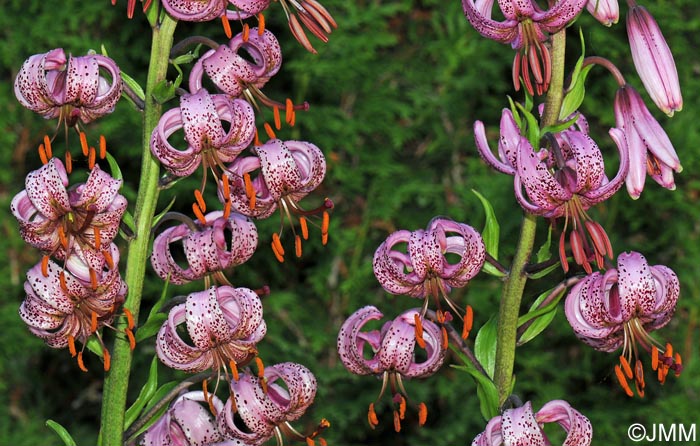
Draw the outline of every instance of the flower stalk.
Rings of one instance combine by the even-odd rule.
[[[159,192],[158,186],[159,164],[151,155],[150,146],[150,137],[160,118],[162,106],[156,100],[153,93],[158,84],[164,80],[167,73],[169,57],[177,22],[165,13],[161,22],[153,27],[152,47],[146,89],[146,96],[143,119],[144,123],[142,165],[138,193],[134,211],[135,237],[129,242],[125,278],[128,288],[128,293],[124,308],[128,309],[138,321],[145,271],[149,256],[149,240]],[[102,446],[121,446],[123,442],[124,421],[128,384],[131,367],[132,353],[129,343],[125,338],[116,337],[112,355],[112,367],[105,379],[102,410],[101,433]],[[127,322],[123,320],[116,328],[122,330]]]
[[[537,216],[526,213],[522,223],[520,236],[510,270],[504,285],[499,311],[497,344],[493,379],[499,394],[499,406],[503,406],[509,397],[513,382],[513,373],[517,335],[517,327],[520,305],[527,280],[527,274],[526,267],[529,261],[533,249],[536,230]],[[548,126],[554,124],[558,119],[563,97],[565,43],[566,45],[566,30],[563,29],[552,35],[551,43],[552,71],[551,83],[546,98],[542,126]]]

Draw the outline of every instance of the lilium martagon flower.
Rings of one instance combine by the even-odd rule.
[[[519,91],[521,77],[528,93],[541,95],[547,92],[551,79],[551,56],[547,44],[550,35],[559,31],[569,25],[578,15],[586,5],[587,0],[559,0],[547,10],[542,10],[533,0],[502,0],[497,3],[506,20],[500,21],[492,19],[492,1],[461,0],[465,15],[476,31],[485,37],[511,46],[516,52],[512,71],[514,87]]]
[[[375,401],[369,405],[368,416],[370,427],[374,429],[379,423],[375,410],[375,404],[382,397],[388,383],[392,398],[394,427],[397,432],[401,430],[401,422],[404,418],[407,405],[410,401],[403,383],[404,379],[429,377],[434,374],[442,365],[446,357],[447,345],[447,334],[443,327],[421,317],[419,309],[408,310],[393,320],[385,323],[380,330],[360,331],[369,321],[382,319],[383,315],[375,306],[365,306],[354,313],[342,324],[338,337],[338,351],[342,363],[350,372],[359,375],[374,375],[383,377],[382,387],[379,395]],[[424,425],[427,419],[427,406],[422,402],[417,405],[419,424]],[[424,350],[425,357],[422,361],[416,358],[416,344]],[[371,357],[366,356],[366,345],[371,349]]]
[[[617,261],[617,269],[609,269],[605,273],[595,272],[585,277],[570,290],[565,303],[565,314],[574,332],[580,340],[597,350],[612,353],[621,347],[620,364],[615,366],[616,377],[629,397],[635,395],[627,381],[634,380],[637,393],[642,398],[645,386],[644,370],[640,354],[644,350],[651,355],[651,365],[661,383],[665,382],[669,369],[679,376],[682,370],[681,355],[668,343],[664,346],[650,335],[652,331],[662,328],[670,321],[675,310],[680,291],[679,281],[675,273],[664,265],[650,266],[644,256],[635,252],[619,254]]]
[[[618,23],[619,19],[619,7],[618,0],[587,0],[586,8],[591,15],[602,24],[608,27]]]

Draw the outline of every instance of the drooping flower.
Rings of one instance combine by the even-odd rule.
[[[343,323],[338,336],[338,350],[341,361],[350,372],[359,375],[381,375],[384,379],[378,401],[389,383],[394,405],[394,429],[400,431],[400,422],[404,417],[408,397],[403,384],[403,378],[424,378],[433,374],[443,365],[447,347],[446,333],[444,328],[422,317],[419,309],[408,310],[393,320],[385,323],[380,330],[360,331],[370,320],[379,320],[384,316],[376,307],[366,306],[356,311]],[[378,423],[373,402],[369,407],[368,420],[373,429]],[[427,409],[424,403],[419,403],[419,423],[424,425],[427,415]],[[420,363],[415,356],[416,344],[422,344],[426,357]],[[371,348],[371,358],[365,356],[365,344]]]
[[[228,168],[233,174],[230,192],[231,205],[239,213],[256,218],[267,218],[279,208],[283,218],[289,219],[295,236],[295,248],[297,256],[301,256],[301,239],[308,239],[307,218],[321,213],[323,217],[321,229],[324,245],[327,239],[329,211],[333,206],[332,201],[326,198],[319,208],[312,210],[305,210],[299,205],[299,201],[319,186],[325,176],[326,164],[323,154],[318,147],[308,142],[300,141],[282,141],[275,138],[254,149],[255,156],[237,158]],[[282,233],[281,229],[273,237],[273,250],[278,258],[282,259],[284,251],[279,240]],[[297,215],[301,228],[302,236],[297,235],[292,220],[292,215]],[[251,173],[259,169],[259,174],[251,179]]]
[[[185,446],[214,446],[218,444],[224,445],[223,438],[209,409],[200,403],[206,403],[219,413],[224,405],[222,401],[214,395],[205,395],[203,391],[190,391],[182,394],[173,401],[168,409],[144,434],[139,443],[142,446],[180,445]]]
[[[682,369],[681,358],[678,353],[674,353],[671,345],[662,346],[649,333],[663,327],[669,322],[674,312],[680,291],[679,279],[672,270],[662,265],[649,266],[644,256],[635,252],[619,254],[617,261],[617,269],[609,269],[603,274],[596,272],[585,277],[571,289],[566,299],[565,312],[568,320],[578,338],[598,351],[613,352],[622,346],[621,363],[615,367],[616,375],[629,397],[634,394],[627,384],[627,379],[634,379],[638,395],[643,396],[645,384],[642,362],[639,356],[640,348],[651,354],[652,369],[656,371],[658,379],[663,383],[670,368],[679,376]]]
[[[214,172],[224,169],[223,164],[233,161],[239,153],[251,143],[255,135],[255,118],[252,106],[245,101],[238,99],[231,99],[225,95],[210,95],[203,88],[194,93],[182,95],[180,99],[180,107],[172,109],[164,113],[152,134],[150,146],[153,154],[168,172],[179,177],[190,175],[202,163],[205,173],[209,168]],[[187,143],[186,149],[180,150],[172,145],[168,139],[181,128],[184,132],[184,138]]]
[[[11,202],[12,213],[18,219],[20,226],[20,234],[25,242],[49,255],[63,260],[73,253],[81,257],[90,268],[100,272],[106,261],[110,268],[114,263],[110,256],[109,247],[118,232],[120,221],[127,205],[127,200],[118,192],[123,181],[115,179],[95,165],[85,183],[81,183],[67,189],[68,177],[63,163],[58,158],[51,158],[45,165],[27,175],[25,182],[26,189],[17,194]]]
[[[670,116],[682,109],[683,104],[675,61],[657,23],[648,11],[642,6],[630,1],[631,5],[627,17],[627,31],[635,67],[647,91],[656,105],[665,113]]]
[[[402,230],[392,233],[379,247],[374,254],[373,267],[376,278],[386,291],[393,294],[404,294],[412,297],[425,299],[423,314],[431,297],[438,301],[441,295],[446,299],[451,308],[456,311],[456,307],[447,296],[452,287],[464,287],[481,269],[485,260],[485,246],[480,233],[468,225],[439,217],[431,220],[426,230],[418,230],[414,231]]]
[[[626,184],[629,195],[635,199],[639,197],[643,190],[648,173],[661,187],[673,190],[675,186],[673,172],[682,172],[680,161],[668,136],[656,119],[652,116],[638,92],[631,85],[624,85],[617,91],[614,103],[617,130],[613,129],[611,134],[618,144],[626,147],[629,154],[629,171],[626,177]]]
[[[59,48],[46,53],[32,56],[25,61],[15,80],[14,89],[18,101],[25,107],[49,119],[57,118],[69,126],[75,126],[79,120],[86,124],[102,116],[112,112],[121,95],[122,85],[119,68],[113,60],[105,56],[94,54],[80,57],[66,56],[64,49]]]
[[[563,400],[554,400],[545,404],[538,412],[534,413],[531,402],[527,402],[521,407],[505,410],[502,415],[498,415],[489,421],[484,431],[473,440],[472,446],[500,446],[513,445],[546,446],[551,444],[543,429],[543,424],[556,422],[563,428],[567,435],[562,446],[590,446],[592,439],[593,431],[589,420]]]
[[[619,7],[618,0],[588,0],[586,7],[589,13],[595,17],[602,24],[609,27],[619,21]]]
[[[612,257],[612,249],[608,238],[601,225],[590,219],[586,212],[592,206],[608,199],[621,187],[628,171],[629,159],[627,152],[623,146],[618,146],[620,157],[619,169],[613,180],[608,180],[605,172],[603,157],[597,145],[589,135],[582,131],[569,129],[561,132],[551,139],[551,151],[544,153],[537,153],[526,138],[522,136],[517,152],[517,171],[514,180],[516,198],[525,211],[551,219],[563,217],[566,223],[560,239],[560,257],[564,271],[569,270],[565,252],[566,232],[571,224],[569,240],[575,261],[590,273],[591,269],[590,262],[595,260],[600,268],[603,264],[603,257]]]
[[[261,445],[274,436],[280,439],[284,436],[311,444],[321,431],[330,425],[326,420],[322,420],[317,429],[309,435],[301,434],[289,423],[299,419],[313,402],[317,387],[316,379],[309,369],[297,363],[286,362],[266,367],[256,376],[246,372],[239,375],[239,379],[231,381],[231,396],[217,418],[219,430],[223,433],[224,438],[241,442],[246,445],[256,446]]]
[[[500,133],[498,145],[498,160],[494,155],[489,146],[484,125],[482,121],[475,121],[474,126],[475,139],[477,148],[483,160],[491,167],[500,172],[510,175],[515,175],[517,166],[517,150],[520,143],[521,133],[519,128],[510,109],[503,108],[500,123]]]
[[[547,91],[551,77],[551,56],[546,43],[550,34],[556,33],[573,21],[586,5],[587,0],[559,0],[548,10],[542,10],[533,0],[499,0],[498,5],[505,18],[504,22],[491,19],[491,10],[488,6],[494,3],[489,1],[461,0],[465,15],[474,28],[484,37],[509,45],[517,51],[513,65],[513,80],[515,88],[519,91],[521,75],[527,92],[533,96],[535,89],[540,96]]]
[[[178,285],[202,278],[210,274],[214,274],[219,283],[229,284],[222,274],[222,270],[245,263],[257,249],[258,235],[254,224],[249,218],[233,212],[227,219],[222,211],[214,211],[205,216],[205,224],[198,222],[184,223],[167,229],[157,236],[153,244],[151,262],[154,270],[162,279]],[[181,267],[171,253],[171,244],[181,242],[188,266],[186,269]]]
[[[125,299],[127,288],[116,267],[119,260],[119,252],[115,244],[111,244],[109,248],[115,267],[96,270],[90,269],[76,256],[71,256],[62,267],[47,258],[28,271],[24,288],[26,296],[19,309],[19,314],[32,333],[45,341],[47,345],[53,348],[69,348],[72,356],[78,355],[78,363],[81,369],[86,370],[82,361],[82,351],[76,352],[75,342],[79,342],[84,346],[89,338],[95,334],[101,343],[101,337],[98,331],[104,326],[110,326],[115,316],[116,311]],[[109,369],[109,360],[107,350],[103,347],[105,354],[105,369]]]
[[[225,14],[229,1],[225,0],[162,0],[161,3],[164,9],[174,18],[180,21],[199,22],[210,21],[220,17]]]
[[[158,332],[156,346],[158,357],[166,366],[191,373],[201,372],[211,368],[228,373],[228,366],[235,375],[238,365],[245,364],[256,355],[256,345],[264,336],[266,331],[261,300],[255,292],[246,288],[235,288],[228,286],[215,287],[188,295],[185,303],[177,305],[171,309],[168,318]],[[184,323],[192,346],[178,333],[178,327]]]

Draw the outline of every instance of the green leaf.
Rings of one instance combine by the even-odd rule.
[[[149,376],[147,381],[142,388],[135,402],[127,410],[125,414],[125,420],[124,431],[135,421],[142,410],[154,395],[157,389],[158,371],[157,372],[158,360],[154,355],[149,371]]]
[[[499,401],[498,392],[494,383],[489,378],[479,371],[469,359],[462,352],[455,348],[451,349],[462,361],[464,365],[450,365],[455,369],[465,371],[471,375],[474,380],[477,387],[477,396],[479,400],[481,413],[485,420],[489,420],[498,414]]]
[[[543,301],[552,293],[552,289],[546,291],[539,296],[531,306],[529,312],[518,318],[518,325],[519,327],[529,321],[533,321],[520,337],[518,341],[518,345],[522,345],[533,339],[548,327],[556,315],[558,308],[558,304],[567,289],[563,288],[545,307],[538,308]]]
[[[163,79],[154,87],[153,96],[156,101],[160,104],[163,104],[175,97],[175,85],[170,81]]]
[[[125,72],[121,71],[120,75],[123,81],[131,91],[133,91],[140,100],[145,101],[145,93],[143,89],[139,83]],[[123,96],[129,99],[128,94]]]
[[[573,117],[563,122],[560,122],[553,125],[544,127],[541,131],[542,135],[549,133],[555,134],[567,129],[576,123],[579,117],[578,114]]]
[[[143,409],[143,412],[146,413],[159,402],[180,383],[177,381],[171,381],[164,384],[155,392],[150,400]],[[164,404],[138,431],[133,434],[133,436],[138,436],[156,422],[165,412],[168,408],[170,404]]]
[[[88,349],[99,357],[102,358],[104,353],[102,344],[99,341],[96,336],[90,336],[85,344]]]
[[[477,359],[482,365],[490,377],[493,378],[494,374],[497,337],[497,317],[494,315],[483,325],[477,334],[474,347],[474,352]]]
[[[52,429],[56,432],[63,442],[65,446],[77,446],[75,441],[66,429],[58,423],[50,419],[46,421],[46,425]]]
[[[472,188],[472,191],[478,198],[481,202],[485,213],[485,223],[484,228],[481,234],[487,251],[491,257],[498,260],[500,230],[500,226],[498,222],[491,203],[482,195]],[[503,277],[505,274],[488,262],[484,264],[483,271],[491,275],[499,277]]]
[[[157,333],[163,323],[167,318],[167,314],[161,313],[160,310],[167,298],[168,293],[167,293],[169,282],[169,280],[166,280],[159,299],[153,306],[150,311],[147,319],[145,323],[139,327],[135,334],[135,338],[137,343],[149,338]]]
[[[152,229],[156,227],[160,222],[160,221],[170,210],[174,204],[176,199],[176,196],[174,196],[165,208],[165,209],[155,216],[154,216],[152,225]]]
[[[559,119],[565,119],[579,108],[585,97],[585,80],[593,65],[589,65],[583,69],[582,66],[585,56],[585,43],[582,31],[580,29],[580,37],[582,49],[582,53],[577,62],[572,73],[570,84],[567,90],[560,110]]]
[[[552,231],[553,225],[549,225],[547,240],[538,250],[536,254],[536,259],[537,263],[541,263],[546,261],[551,258],[551,243]]]
[[[110,168],[110,173],[113,178],[119,180],[123,180],[123,175],[116,159],[108,152],[106,152],[106,158]]]
[[[537,119],[532,113],[527,110],[520,104],[516,102],[516,105],[524,117],[527,123],[525,131],[525,135],[530,143],[535,149],[539,147],[539,142],[541,137],[541,133],[539,128],[539,124]],[[521,134],[524,132],[521,126]]]

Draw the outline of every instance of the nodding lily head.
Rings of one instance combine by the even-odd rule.
[[[599,22],[606,26],[611,26],[619,21],[619,7],[618,0],[588,0],[586,7],[589,13],[595,17]]]
[[[617,261],[617,269],[610,269],[603,273],[595,272],[585,277],[571,289],[566,299],[565,310],[567,318],[577,336],[585,343],[600,351],[612,352],[621,347],[620,365],[615,366],[616,375],[627,394],[632,397],[633,393],[627,383],[628,379],[634,379],[638,395],[643,396],[645,384],[642,362],[639,357],[640,347],[651,355],[651,365],[662,383],[670,369],[679,375],[682,369],[680,354],[674,353],[671,344],[664,346],[650,336],[650,332],[663,327],[669,322],[675,310],[680,290],[678,278],[672,270],[662,265],[650,266],[644,256],[635,252],[619,254]]]

